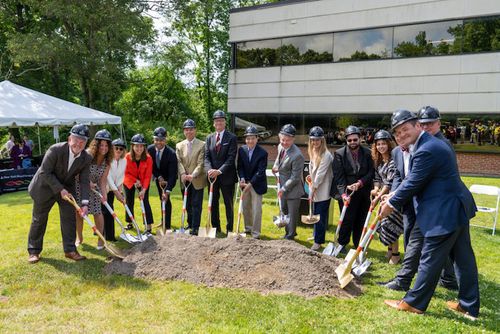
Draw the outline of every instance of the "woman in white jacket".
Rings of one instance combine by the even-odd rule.
[[[325,235],[328,224],[328,217],[330,202],[330,189],[333,177],[332,165],[333,161],[333,157],[327,148],[323,128],[316,126],[310,130],[309,135],[308,152],[310,160],[309,169],[312,182],[311,188],[314,205],[314,214],[320,216],[320,220],[314,226],[314,243],[311,249],[318,250],[325,241]]]
[[[107,195],[108,203],[114,209],[114,198],[123,203],[124,202],[123,191],[123,183],[126,164],[125,155],[126,143],[121,139],[115,139],[112,143],[114,152],[114,156],[107,179],[108,191]],[[114,219],[107,209],[103,207],[104,219],[104,227],[106,241],[116,241],[115,236]]]

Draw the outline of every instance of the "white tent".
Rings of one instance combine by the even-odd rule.
[[[0,126],[5,127],[53,126],[70,125],[77,123],[81,123],[89,125],[116,124],[121,124],[121,117],[105,113],[57,98],[23,87],[7,81],[0,82]]]

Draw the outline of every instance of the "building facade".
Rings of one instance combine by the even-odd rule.
[[[290,0],[267,5],[233,9],[230,15],[230,42],[232,46],[232,65],[229,73],[228,110],[232,115],[237,134],[249,122],[258,125],[264,142],[275,143],[279,127],[289,122],[297,126],[299,144],[307,141],[307,132],[314,125],[321,125],[328,134],[329,143],[340,141],[343,128],[352,123],[362,127],[369,133],[388,126],[392,111],[402,108],[417,111],[421,106],[430,105],[438,107],[443,116],[442,124],[453,126],[459,133],[456,139],[469,141],[476,126],[483,126],[495,145],[495,127],[500,119],[500,0],[389,0],[367,1],[319,0],[300,1]]]

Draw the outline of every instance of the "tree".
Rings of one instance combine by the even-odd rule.
[[[24,0],[18,5],[22,7],[18,19],[28,15],[33,17],[33,27],[27,31],[17,31],[9,35],[8,48],[14,62],[19,63],[21,68],[27,64],[34,63],[45,69],[51,69],[55,76],[53,81],[58,82],[60,76],[66,75],[78,83],[84,105],[110,111],[114,102],[119,96],[126,77],[126,71],[135,67],[135,58],[140,48],[153,40],[152,20],[140,14],[147,8],[140,0],[88,0],[80,2],[70,2],[55,0]]]

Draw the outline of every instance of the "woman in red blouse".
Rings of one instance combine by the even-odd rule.
[[[153,219],[151,207],[149,203],[149,188],[152,175],[152,170],[153,164],[151,156],[149,156],[146,150],[146,140],[142,134],[136,134],[131,139],[131,148],[129,153],[125,156],[126,162],[124,185],[124,191],[127,205],[134,215],[134,208],[135,188],[137,187],[139,191],[139,197],[143,198],[145,208],[147,224],[147,232],[151,233],[151,228],[153,223]],[[129,223],[127,229],[132,228],[131,221],[127,215],[126,219]]]

